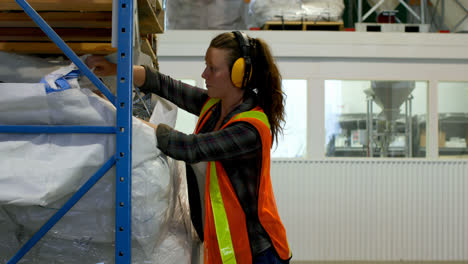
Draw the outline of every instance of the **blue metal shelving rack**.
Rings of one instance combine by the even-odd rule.
[[[0,133],[103,133],[116,134],[116,153],[64,204],[23,246],[8,262],[8,264],[17,263],[84,195],[112,166],[116,165],[116,182],[115,241],[115,263],[124,264],[131,264],[131,163],[132,107],[133,57],[133,0],[118,0],[118,37],[117,98],[107,88],[88,68],[79,58],[29,4],[26,0],[15,0],[32,19],[64,53],[97,87],[114,105],[117,110],[117,119],[115,127],[94,126],[16,126],[0,125]]]

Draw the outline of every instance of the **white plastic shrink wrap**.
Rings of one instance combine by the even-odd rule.
[[[237,29],[246,29],[245,17],[248,6],[244,1],[240,0],[171,0],[167,2],[167,29],[224,29],[228,30]]]
[[[0,262],[4,263],[77,191],[115,152],[115,134],[0,134]],[[190,230],[175,234],[169,230],[187,225],[181,218],[189,219],[186,204],[183,209],[176,210],[176,201],[187,198],[180,190],[180,181],[186,177],[172,167],[177,165],[157,149],[154,130],[133,117],[132,157],[132,263],[160,263],[155,260],[162,258],[161,253],[177,262],[169,261],[164,263],[190,263],[181,261],[190,258]],[[115,203],[115,165],[96,184],[23,258],[19,263],[114,263]],[[88,89],[79,87],[78,82],[70,80],[71,88],[47,93],[43,84],[17,83],[0,83],[0,125],[68,125],[115,126],[115,107]],[[69,65],[54,72],[58,77],[72,69]],[[165,122],[167,117],[160,116]]]
[[[250,6],[250,12],[253,18],[253,22],[256,26],[260,27],[268,21],[283,20],[288,21],[341,21],[345,5],[343,0],[252,0]]]

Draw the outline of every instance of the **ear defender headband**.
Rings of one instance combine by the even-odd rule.
[[[241,52],[241,57],[236,60],[233,65],[231,71],[231,80],[234,86],[240,88],[245,88],[249,81],[251,77],[252,72],[252,68],[250,54],[250,43],[248,38],[246,34],[242,32],[238,31],[233,31],[234,34],[239,44]]]

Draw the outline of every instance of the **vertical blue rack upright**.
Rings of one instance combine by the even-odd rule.
[[[131,164],[132,108],[133,54],[133,0],[118,0],[118,35],[117,98],[107,88],[89,69],[29,4],[26,0],[15,0],[31,18],[44,32],[64,53],[97,87],[116,107],[117,119],[115,127],[95,126],[46,126],[24,125],[20,126],[0,125],[0,133],[97,133],[116,134],[116,153],[84,184],[79,189],[18,251],[8,262],[8,264],[17,263],[86,193],[112,166],[116,165],[115,246],[115,263],[122,264],[131,264]]]

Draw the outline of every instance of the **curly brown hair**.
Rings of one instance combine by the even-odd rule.
[[[258,103],[268,117],[272,134],[272,141],[277,143],[279,135],[283,133],[283,125],[285,121],[284,104],[285,95],[282,89],[282,78],[271,52],[269,45],[263,39],[247,37],[250,43],[250,53],[252,68],[251,78],[247,85],[247,89],[254,89],[257,91]],[[230,32],[226,32],[215,37],[211,42],[209,47],[227,50],[229,50],[228,64],[231,69],[236,60],[242,56],[241,49],[234,33]]]

